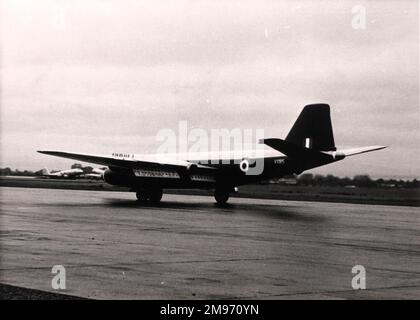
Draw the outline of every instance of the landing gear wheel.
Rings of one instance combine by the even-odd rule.
[[[217,190],[216,188],[214,195],[216,202],[220,205],[224,205],[228,202],[229,198],[229,192],[225,190]]]
[[[138,201],[142,202],[146,202],[148,199],[146,192],[142,191],[143,192],[136,192],[136,196],[138,200]]]
[[[161,201],[163,194],[162,190],[160,189],[155,189],[157,190],[152,190],[149,195],[149,199],[152,204],[157,204]]]

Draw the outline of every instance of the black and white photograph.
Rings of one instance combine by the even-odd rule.
[[[211,316],[263,316],[265,300],[420,300],[420,281],[419,24],[419,2],[415,0],[282,0],[137,0],[0,0],[0,300],[155,300],[153,315],[160,318]]]

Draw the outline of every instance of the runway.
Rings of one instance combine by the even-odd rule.
[[[222,208],[215,206],[213,198],[201,196],[165,195],[159,207],[139,206],[133,193],[19,188],[0,188],[1,207],[1,283],[53,292],[51,268],[55,265],[63,265],[66,269],[66,294],[97,299],[219,299],[223,298],[234,299],[399,299],[420,299],[420,216],[417,207],[408,207],[232,198],[229,206]],[[366,270],[366,290],[352,290],[352,267],[356,265],[363,265]]]

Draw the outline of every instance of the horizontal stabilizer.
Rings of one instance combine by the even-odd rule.
[[[346,156],[350,156],[368,152],[379,150],[386,148],[388,146],[369,146],[365,147],[361,147],[349,149],[339,150],[338,152],[343,154]]]

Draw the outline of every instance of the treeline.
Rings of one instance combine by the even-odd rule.
[[[342,178],[332,175],[323,175],[317,174],[305,173],[298,176],[287,176],[281,179],[275,179],[270,182],[274,183],[307,186],[338,186],[350,188],[355,187],[386,188],[420,188],[420,182],[416,179],[411,180],[393,179],[373,179],[368,175],[357,175],[352,178],[346,177]],[[0,176],[42,176],[42,170],[34,171],[24,170],[24,171],[8,168],[0,168]],[[80,168],[86,173],[92,172],[93,168],[89,166],[84,167],[80,164],[76,163],[71,166],[71,169]]]
[[[34,176],[35,174],[35,172],[27,170],[22,171],[17,169],[15,170],[12,169],[8,167],[6,168],[0,168],[0,176],[11,176],[9,175],[16,176]]]
[[[322,175],[316,174],[316,175],[309,173],[305,173],[295,177],[297,185],[314,186],[338,186],[352,188],[352,187],[389,188],[420,188],[420,182],[416,179],[411,180],[393,179],[373,179],[368,175],[357,175],[352,178],[346,177],[342,178],[332,175]]]
[[[8,167],[6,168],[0,168],[0,176],[42,176],[42,173],[43,169],[42,169],[35,171],[26,170],[22,171],[17,169],[12,169]],[[85,166],[85,167],[78,163],[76,163],[71,166],[71,169],[82,169],[85,174],[91,173],[93,169],[93,168],[89,166]],[[62,170],[51,170],[51,173],[57,172]]]

